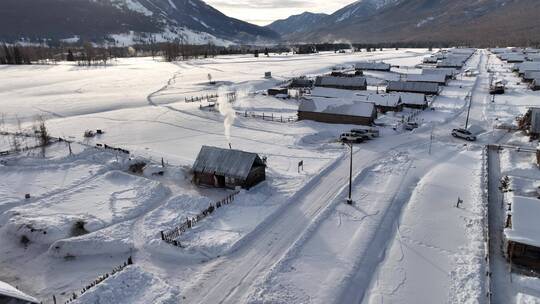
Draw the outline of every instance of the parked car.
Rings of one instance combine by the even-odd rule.
[[[340,135],[339,140],[343,142],[349,142],[360,143],[364,141],[364,137],[360,135],[353,133],[344,133]]]
[[[407,130],[411,131],[419,127],[418,123],[414,122],[408,122],[404,123],[404,129]]]
[[[459,128],[457,129],[453,129],[451,134],[452,134],[453,137],[460,138],[470,141],[476,141],[476,136],[468,130],[467,129]]]
[[[378,129],[374,128],[370,128],[368,129],[353,129],[350,131],[351,133],[361,135],[369,139],[375,138],[380,136],[380,133]]]

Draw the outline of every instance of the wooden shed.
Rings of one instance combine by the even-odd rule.
[[[298,120],[310,120],[324,123],[337,124],[350,124],[371,126],[377,117],[377,113],[375,105],[369,102],[355,101],[335,99],[316,98],[312,99],[304,99],[299,106],[298,115]]]
[[[436,83],[417,82],[407,81],[390,81],[388,84],[386,89],[387,93],[392,92],[403,92],[416,93],[420,93],[428,95],[439,95],[439,85]]]
[[[317,87],[334,88],[338,89],[355,90],[367,90],[367,81],[365,77],[344,77],[324,76],[320,76],[316,78],[315,85]]]
[[[233,189],[239,186],[246,189],[250,188],[265,180],[265,176],[266,164],[257,154],[238,150],[217,148],[217,147],[203,146],[200,151],[193,166],[194,183],[198,185],[205,185],[220,188],[229,188]]]

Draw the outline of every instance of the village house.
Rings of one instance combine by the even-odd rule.
[[[319,76],[316,78],[315,85],[317,87],[334,88],[338,89],[355,90],[367,90],[367,81],[365,77],[343,77],[323,76]]]
[[[403,106],[402,101],[400,94],[393,93],[389,94],[382,94],[370,93],[372,94],[360,95],[358,96],[361,101],[374,103],[376,108],[380,113],[384,113],[392,111],[393,112],[399,112],[403,110]]]
[[[441,85],[446,85],[447,78],[446,74],[410,74],[406,75],[406,81],[409,82],[418,82],[435,83]]]
[[[510,209],[507,215],[506,226],[504,230],[505,244],[505,253],[509,262],[520,267],[540,273],[540,221],[538,221],[538,214],[540,214],[540,200],[532,197],[524,197],[511,194],[507,199]]]
[[[374,71],[390,71],[391,69],[391,65],[383,62],[360,62],[355,65],[355,69],[359,71],[371,70]]]
[[[446,79],[446,80],[450,80],[454,78],[455,76],[456,70],[452,68],[426,68],[422,69],[422,74],[425,75],[437,74],[441,74],[445,75]]]
[[[439,85],[436,83],[419,82],[399,81],[390,81],[387,86],[386,91],[387,93],[394,92],[398,92],[419,93],[429,95],[439,95]]]
[[[519,76],[523,76],[525,72],[530,71],[540,71],[540,62],[525,62],[517,64],[514,67],[514,71],[517,71],[519,75]]]
[[[522,77],[524,81],[530,83],[534,81],[536,79],[540,79],[540,71],[525,71],[525,72]]]
[[[198,185],[205,185],[220,188],[229,188],[233,189],[237,187],[248,189],[258,184],[266,179],[266,163],[257,154],[233,149],[224,149],[216,147],[203,146],[200,151],[193,166],[194,183]]]
[[[299,88],[311,88],[313,85],[313,81],[309,79],[306,77],[298,77],[292,79],[290,84],[289,87],[290,88],[298,89]]]
[[[532,82],[530,86],[530,87],[533,91],[537,91],[540,90],[540,78],[535,78]]]
[[[288,96],[288,89],[286,88],[281,88],[277,87],[279,88],[271,88],[267,90],[267,94],[270,96],[275,96],[279,97]]]
[[[425,110],[428,106],[428,100],[425,94],[417,93],[398,93],[401,97],[401,101],[403,105],[403,107],[415,109]]]
[[[304,99],[301,103],[298,110],[298,120],[310,120],[324,123],[337,124],[345,124],[364,125],[368,126],[372,125],[377,116],[376,106],[372,103],[359,101],[351,102],[350,100],[336,99],[314,98],[312,99]]]

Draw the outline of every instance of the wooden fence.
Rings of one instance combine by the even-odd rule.
[[[298,121],[298,116],[292,116],[274,115],[274,113],[260,113],[244,111],[243,112],[235,111],[236,116],[239,117],[261,119],[266,121],[270,121],[284,123],[289,123]],[[200,109],[212,112],[219,112],[214,106],[210,105],[211,106],[200,106]]]
[[[201,102],[205,101],[208,103],[215,103],[219,97],[219,94],[212,94],[208,95],[209,94],[200,96],[185,97],[185,103]],[[227,101],[231,103],[237,100],[237,93],[235,92],[227,92],[226,95]]]
[[[236,195],[238,195],[239,191],[235,191],[223,199],[212,204],[207,208],[194,217],[188,219],[180,225],[170,230],[166,231],[160,231],[161,239],[166,242],[173,245],[178,247],[182,247],[180,242],[177,239],[184,233],[189,229],[191,229],[194,225],[210,215],[217,209],[222,207],[231,203],[235,200]]]

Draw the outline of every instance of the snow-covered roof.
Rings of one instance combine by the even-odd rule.
[[[332,114],[355,116],[366,117],[371,117],[374,112],[375,105],[371,102],[355,101],[340,99],[333,99],[315,98],[310,99],[304,99],[301,103],[299,107],[299,112],[314,112]]]
[[[411,92],[418,93],[433,94],[437,94],[439,87],[437,83],[419,82],[392,81],[388,82],[387,91],[394,91]]]
[[[354,87],[363,88],[367,86],[367,81],[365,77],[344,77],[324,76],[320,76],[316,78],[315,86],[329,86],[350,87]]]
[[[452,77],[454,75],[455,71],[455,69],[451,68],[424,68],[426,69],[422,69],[422,74],[442,74],[448,77]]]
[[[445,84],[446,82],[446,74],[436,74],[432,73],[434,74],[408,74],[406,77],[406,81],[411,82],[428,82],[432,83]]]
[[[540,71],[525,71],[524,74],[523,78],[527,80],[532,80],[540,78]]]
[[[361,70],[376,70],[387,71],[391,69],[391,65],[383,62],[360,62],[355,65],[355,67],[356,69]]]
[[[510,213],[512,216],[512,227],[504,230],[505,235],[508,240],[536,247],[540,247],[540,221],[538,221],[538,216],[540,213],[540,200],[535,198],[512,195],[509,196],[512,210]]]
[[[193,166],[194,172],[201,173],[215,174],[242,179],[247,179],[253,165],[258,164],[262,165],[262,161],[257,154],[238,150],[217,148],[217,147],[203,146],[201,149]]]
[[[354,98],[358,92],[366,92],[364,91],[360,91],[339,89],[333,88],[318,87],[314,87],[311,91],[311,96],[315,97],[334,98]]]
[[[518,62],[522,62],[526,60],[526,56],[524,54],[520,54],[514,53],[516,54],[509,54],[506,56],[505,56],[504,60]]]
[[[385,94],[367,93],[369,94],[362,95],[358,95],[361,101],[367,102],[371,102],[378,106],[391,107],[396,107],[400,105],[402,103],[400,94],[393,93]]]
[[[30,296],[24,293],[12,286],[7,283],[0,281],[0,295],[22,300],[27,301],[31,303],[39,303],[39,301],[33,297]]]
[[[426,96],[424,94],[418,93],[408,93],[404,92],[398,94],[401,96],[401,100],[403,104],[414,105],[423,105],[427,104]]]
[[[520,73],[524,73],[526,71],[540,71],[540,62],[524,62],[516,65]]]
[[[460,68],[463,66],[464,62],[463,60],[453,59],[448,59],[448,58],[443,60],[437,64],[437,67],[451,67]]]

